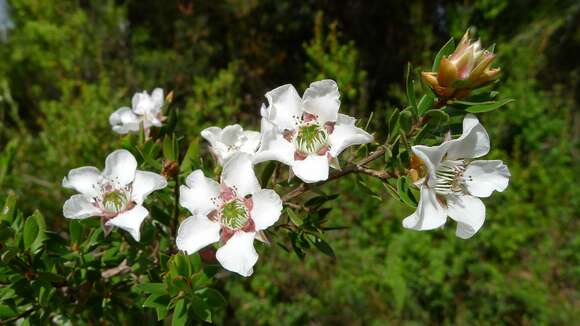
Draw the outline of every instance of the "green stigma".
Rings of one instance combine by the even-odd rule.
[[[237,200],[233,200],[224,204],[221,211],[221,221],[224,226],[230,229],[235,230],[240,229],[245,226],[248,220],[248,214],[245,205],[241,201]]]
[[[328,137],[326,131],[318,125],[313,124],[300,127],[300,128],[295,138],[295,143],[297,148],[299,152],[307,154],[315,153],[324,147],[327,143]]]
[[[121,211],[125,208],[128,203],[128,199],[126,194],[124,192],[117,190],[118,191],[107,192],[103,197],[102,203],[105,210],[112,212],[117,213]]]

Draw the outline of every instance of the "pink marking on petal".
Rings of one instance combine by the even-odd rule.
[[[199,251],[199,254],[202,260],[202,261],[211,263],[216,261],[216,250],[212,247],[207,247]]]
[[[324,155],[329,152],[329,147],[328,145],[324,145],[321,149],[318,150],[317,154],[320,155]]]
[[[336,122],[331,122],[329,121],[324,124],[324,127],[329,135],[333,133]]]
[[[220,198],[225,202],[229,201],[236,198],[236,195],[233,189],[224,185],[222,185],[222,189],[220,193]]]
[[[244,198],[244,203],[249,213],[253,208],[253,200],[251,195],[248,196]]]
[[[225,227],[222,227],[220,235],[222,242],[225,243],[234,235],[235,231]]]
[[[306,159],[308,157],[304,154],[296,151],[294,154],[294,160],[297,161],[301,161]]]
[[[246,224],[241,230],[245,232],[254,232],[256,231],[255,227],[255,223],[252,218],[249,218]]]
[[[218,211],[217,210],[213,210],[207,215],[208,219],[209,219],[213,221],[217,221],[219,217],[218,215]]]
[[[306,122],[315,121],[317,120],[317,116],[313,114],[305,112],[303,115],[303,120]]]
[[[285,138],[288,142],[292,142],[294,137],[295,131],[290,130],[286,129],[282,132],[282,133],[284,140]]]

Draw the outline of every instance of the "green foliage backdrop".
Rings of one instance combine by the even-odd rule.
[[[401,221],[411,210],[390,197],[380,183],[369,183],[365,189],[350,179],[326,187],[341,196],[329,218],[331,225],[348,227],[328,234],[336,259],[311,251],[303,260],[275,245],[260,252],[261,260],[252,278],[228,277],[217,282],[228,298],[226,311],[213,319],[222,324],[340,324],[359,325],[409,324],[533,324],[571,325],[580,323],[580,227],[579,146],[580,62],[580,5],[574,1],[337,1],[138,1],[9,0],[14,27],[0,46],[0,200],[15,193],[19,209],[29,214],[38,209],[54,232],[67,232],[70,222],[62,218],[62,204],[69,194],[60,187],[61,178],[73,167],[100,164],[105,154],[121,146],[122,140],[109,129],[108,115],[128,102],[134,92],[159,86],[175,92],[174,104],[180,117],[177,128],[187,143],[199,141],[199,131],[208,126],[230,124],[234,117],[249,129],[256,129],[264,92],[286,82],[304,86],[315,79],[330,78],[337,80],[342,94],[342,110],[366,120],[374,111],[371,130],[385,130],[388,113],[403,103],[404,64],[428,67],[434,52],[451,36],[458,37],[472,24],[486,43],[497,42],[498,64],[503,69],[500,98],[514,97],[517,101],[482,119],[492,137],[491,159],[503,159],[513,172],[509,189],[489,200],[486,224],[471,241],[455,238],[452,228],[426,233],[403,231]],[[155,323],[154,310],[141,308],[143,298],[134,298],[136,306],[105,319]],[[90,299],[104,306],[127,294],[101,291]],[[388,200],[380,202],[369,190]]]

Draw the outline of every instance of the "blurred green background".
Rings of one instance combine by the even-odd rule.
[[[429,67],[435,52],[452,36],[459,39],[468,26],[475,26],[485,46],[496,42],[497,63],[503,70],[500,97],[512,97],[518,101],[492,113],[480,116],[491,137],[493,149],[488,158],[505,160],[513,174],[509,189],[485,201],[488,208],[486,224],[469,242],[455,238],[453,224],[442,230],[421,233],[402,230],[401,221],[412,210],[389,197],[379,184],[369,184],[383,195],[383,202],[357,189],[354,181],[345,179],[331,185],[342,195],[331,215],[332,224],[349,228],[328,234],[337,260],[311,251],[303,261],[277,246],[263,249],[253,278],[232,277],[219,282],[230,301],[226,313],[218,318],[224,324],[401,325],[440,324],[580,325],[579,148],[580,114],[580,4],[576,1],[477,0],[473,1],[283,1],[277,0],[167,1],[9,0],[12,28],[0,32],[0,142],[3,158],[14,152],[12,169],[0,168],[0,194],[16,191],[19,207],[27,213],[39,208],[55,231],[67,230],[67,223],[61,215],[61,205],[70,193],[59,187],[63,176],[72,168],[85,165],[101,165],[107,152],[119,147],[122,140],[109,129],[108,115],[120,106],[129,104],[132,93],[159,86],[175,92],[174,104],[180,115],[178,129],[188,142],[197,139],[202,128],[239,122],[248,129],[259,129],[259,106],[265,99],[262,94],[282,84],[293,83],[301,91],[312,81],[323,78],[337,79],[342,95],[342,111],[364,119],[374,112],[371,130],[383,136],[387,112],[404,104],[403,87],[405,63],[410,62],[416,67]]]

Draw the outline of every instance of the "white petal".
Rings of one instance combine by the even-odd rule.
[[[152,192],[167,187],[167,180],[162,176],[153,172],[137,170],[135,176],[132,186],[132,191],[131,196],[132,200],[138,204],[142,204],[146,197]]]
[[[417,230],[429,230],[437,228],[441,226],[445,223],[447,215],[446,207],[437,199],[435,191],[423,185],[420,192],[420,200],[416,210],[414,213],[403,220],[403,225],[405,228]]]
[[[267,118],[282,130],[288,129],[289,130],[295,130],[297,119],[301,118],[303,113],[302,104],[302,100],[294,87],[290,84],[286,84],[268,92],[265,95],[269,102]]]
[[[260,143],[261,133],[256,131],[244,131],[244,134],[245,140],[242,145],[240,149],[242,151],[247,153],[254,154],[257,150],[260,145]]]
[[[137,162],[134,156],[127,150],[121,149],[113,152],[107,156],[105,164],[105,168],[102,174],[103,176],[112,181],[119,182],[120,186],[124,186],[134,181],[137,166]]]
[[[489,197],[494,190],[501,192],[507,188],[509,181],[511,175],[506,165],[500,160],[480,160],[469,163],[464,173],[464,178],[467,189],[471,195],[479,197]]]
[[[255,232],[248,232],[238,231],[230,238],[224,246],[217,250],[216,254],[216,258],[225,269],[239,274],[246,277],[250,276],[253,272],[253,267],[258,259],[258,255],[253,245],[253,243],[255,236]]]
[[[448,215],[458,223],[456,231],[456,236],[463,239],[467,239],[471,237],[480,229],[484,222],[485,218],[485,207],[481,199],[471,196],[447,196]]]
[[[340,103],[340,94],[338,90],[338,87],[335,81],[327,79],[311,83],[309,87],[305,92],[303,98],[303,105],[306,112],[316,115],[318,121],[322,124],[329,121],[333,122],[337,120]]]
[[[140,115],[146,115],[149,110],[149,109],[153,104],[149,94],[145,91],[139,93],[135,93],[132,99],[132,111],[137,114]]]
[[[155,109],[158,111],[160,111],[160,109],[163,105],[164,101],[164,93],[163,89],[159,88],[155,88],[152,93],[151,96],[151,98],[154,104]]]
[[[213,210],[217,208],[216,203],[211,200],[217,198],[221,189],[217,182],[204,176],[202,170],[196,170],[189,175],[186,179],[186,185],[182,185],[180,188],[180,196],[179,201],[181,206],[187,208],[191,213],[195,215],[197,214],[206,215]]]
[[[241,140],[244,136],[243,128],[240,125],[236,124],[235,125],[231,125],[227,126],[223,129],[221,134],[220,141],[226,145],[237,145]]]
[[[328,159],[326,155],[309,155],[303,160],[297,160],[292,163],[292,169],[295,175],[303,181],[307,183],[312,183],[328,179],[329,169],[329,164]]]
[[[203,248],[220,240],[220,231],[221,227],[219,223],[213,222],[203,215],[197,214],[189,217],[183,221],[179,227],[176,239],[176,244],[179,250],[182,250],[190,254],[194,253]]]
[[[133,208],[116,216],[116,217],[106,222],[105,225],[110,226],[115,226],[120,228],[130,233],[135,240],[138,241],[140,240],[140,227],[145,218],[149,215],[148,211],[142,205],[138,205]]]
[[[432,187],[436,182],[436,177],[435,173],[437,168],[441,162],[446,153],[447,148],[449,145],[448,141],[442,144],[437,146],[428,146],[420,145],[412,146],[412,150],[415,155],[421,160],[426,167],[429,174],[429,183]]]
[[[463,134],[457,139],[448,141],[449,145],[447,149],[447,160],[454,160],[466,158],[475,158],[483,156],[489,152],[490,146],[489,137],[485,128],[481,125],[476,117],[472,114],[467,114],[463,121]]]
[[[109,122],[114,131],[120,134],[126,134],[130,132],[134,132],[139,131],[140,125],[140,119],[130,108],[126,107],[122,107],[116,111],[111,114],[109,118]]]
[[[343,114],[338,114],[338,118],[334,127],[333,133],[329,135],[330,152],[333,157],[338,157],[343,150],[350,146],[355,145],[365,144],[373,141],[373,136],[362,129],[355,126],[356,119]]]
[[[89,217],[101,215],[101,211],[90,202],[88,198],[81,194],[77,194],[72,196],[67,200],[65,202],[63,206],[63,217],[71,219],[84,219]]]
[[[221,142],[222,129],[218,127],[212,126],[214,127],[209,127],[201,131],[201,136],[209,142],[211,146],[214,146],[216,143]]]
[[[94,167],[82,167],[70,170],[67,177],[63,178],[62,186],[66,188],[74,189],[80,193],[84,194],[90,197],[95,196],[98,192],[98,182],[100,179],[100,171]]]
[[[255,175],[253,167],[252,157],[245,153],[236,153],[226,162],[221,176],[222,180],[226,185],[235,189],[238,196],[241,197],[254,193],[261,189],[260,185]]]
[[[282,202],[278,194],[274,191],[270,189],[263,189],[253,194],[252,198],[253,202],[253,208],[251,212],[251,216],[255,224],[257,230],[263,230],[274,224],[279,218],[283,207]]]
[[[267,120],[263,118],[261,124],[261,142],[260,147],[254,157],[254,161],[256,164],[264,161],[275,160],[283,163],[287,165],[291,164],[293,160],[295,149],[293,144],[285,139],[279,132],[276,126],[275,126]]]

